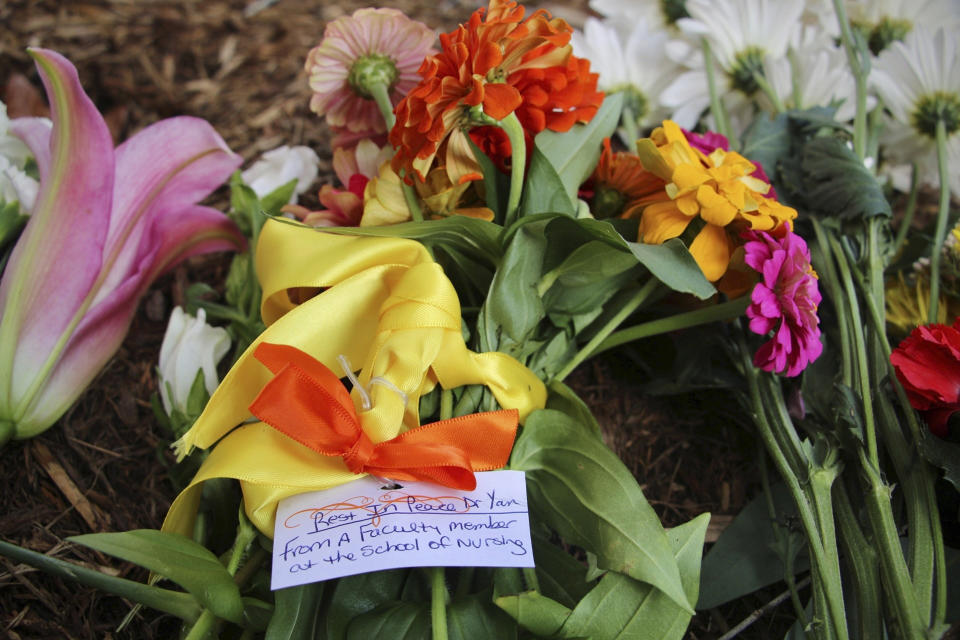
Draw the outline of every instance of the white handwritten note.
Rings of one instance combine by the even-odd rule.
[[[474,491],[462,491],[428,483],[403,483],[400,489],[383,489],[384,481],[368,477],[328,490],[295,495],[278,504],[273,548],[272,590],[377,570],[422,566],[534,567],[530,536],[524,473],[519,471],[476,472],[477,486]]]

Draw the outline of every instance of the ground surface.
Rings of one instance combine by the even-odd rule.
[[[356,0],[329,3],[282,0],[246,16],[244,0],[162,1],[108,0],[75,2],[6,0],[0,4],[0,84],[13,115],[39,113],[44,105],[29,88],[39,83],[25,50],[28,46],[50,47],[68,56],[78,67],[82,82],[120,141],[158,119],[184,113],[208,119],[247,162],[279,144],[306,144],[316,149],[322,160],[322,174],[331,175],[328,131],[307,108],[309,94],[301,64],[308,50],[320,40],[325,23],[366,3]],[[189,283],[201,281],[220,287],[228,257],[212,256],[192,260],[158,281],[144,299],[122,349],[80,401],[58,424],[36,440],[11,444],[0,452],[0,539],[134,579],[145,579],[144,572],[65,542],[66,537],[83,533],[158,527],[175,493],[167,476],[168,438],[152,416],[148,401],[157,388],[154,370],[168,314]],[[734,401],[713,394],[667,400],[644,397],[630,380],[630,361],[605,359],[582,367],[570,382],[594,409],[610,443],[641,482],[648,497],[669,527],[709,509],[721,525],[755,492],[753,450],[747,435],[736,426]],[[176,634],[174,621],[151,612],[139,612],[122,632],[116,629],[131,608],[124,600],[43,575],[0,558],[0,638],[167,638]],[[472,0],[395,0],[388,3],[437,28],[449,29],[476,7]],[[771,597],[762,593],[716,613],[698,615],[691,628],[691,638],[714,638]],[[767,617],[742,637],[767,637],[769,625],[783,626]],[[574,20],[586,2],[568,2],[554,7]],[[226,199],[219,193],[213,204],[223,206]]]

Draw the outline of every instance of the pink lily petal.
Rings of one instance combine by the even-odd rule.
[[[37,203],[24,232],[14,249],[0,284],[0,389],[0,408],[13,414],[18,409],[14,400],[22,397],[44,368],[57,342],[69,327],[99,274],[109,219],[101,213],[109,210],[113,190],[114,158],[111,137],[102,118],[80,85],[75,68],[64,58],[53,51],[31,50],[49,96],[54,129],[50,139],[49,170],[41,182]],[[1,416],[15,419],[20,416]]]
[[[244,249],[246,241],[234,224],[223,213],[207,207],[191,205],[173,215],[156,217],[142,239],[135,269],[121,284],[90,309],[73,334],[55,369],[42,390],[31,403],[27,422],[21,424],[21,429],[29,429],[33,424],[42,425],[52,423],[72,404],[119,348],[125,337],[136,310],[137,303],[156,277],[190,256],[215,251]]]
[[[40,50],[34,52],[53,107],[54,130],[45,136],[33,122],[16,122],[17,129],[35,149],[43,178],[37,206],[0,282],[0,422],[16,424],[16,437],[29,437],[49,426],[70,406],[120,346],[143,294],[157,275],[191,255],[209,251],[243,248],[245,240],[234,224],[222,213],[195,204],[224,182],[241,163],[207,122],[194,118],[173,118],[148,127],[115,150],[102,118],[81,88],[74,67],[58,53]]]
[[[146,249],[140,239],[156,216],[167,216],[204,198],[223,183],[242,162],[242,158],[231,151],[209,123],[199,118],[177,117],[161,121],[144,129],[116,148],[116,182],[110,226],[105,252],[109,272],[94,300],[95,304],[127,278],[137,259]]]

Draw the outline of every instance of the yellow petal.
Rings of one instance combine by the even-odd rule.
[[[701,185],[698,190],[696,197],[700,207],[700,215],[707,223],[724,227],[735,219],[738,209],[725,198],[708,185]]]
[[[701,230],[690,245],[689,250],[707,279],[712,282],[719,280],[727,270],[731,253],[730,242],[723,227],[707,224]]]
[[[659,244],[669,239],[677,237],[682,234],[692,219],[680,211],[673,202],[663,202],[648,206],[642,213],[639,229],[639,241],[650,244]]]

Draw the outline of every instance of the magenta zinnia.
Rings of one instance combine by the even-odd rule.
[[[369,89],[371,83],[382,83],[388,88],[390,100],[395,103],[408,93],[420,80],[417,70],[431,50],[436,34],[425,25],[408,18],[397,9],[358,9],[350,16],[341,17],[327,25],[322,43],[309,52],[305,67],[309,75],[310,88],[314,91],[309,107],[319,115],[324,116],[332,127],[342,127],[354,132],[382,133],[387,130],[381,113]]]
[[[784,373],[788,376],[796,376],[821,354],[822,349],[817,308],[821,299],[817,277],[811,266],[809,250],[803,239],[790,230],[778,238],[766,232],[750,230],[745,233],[745,263],[760,274],[760,280],[752,290],[751,303],[746,312],[752,332],[765,336],[774,331],[773,336],[758,349],[754,357],[754,365],[766,371]]]

